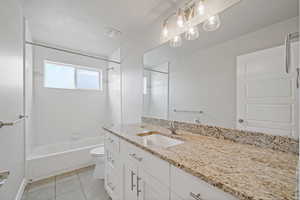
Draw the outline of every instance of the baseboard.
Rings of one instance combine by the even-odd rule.
[[[67,173],[79,170],[87,167],[93,166],[96,164],[92,163],[86,163],[86,164],[75,166],[77,167],[67,168],[65,169],[52,172],[46,175],[32,178],[26,178],[29,180],[26,182],[34,182],[39,181],[50,178]]]
[[[22,182],[18,190],[17,194],[15,198],[15,200],[21,200],[24,192],[25,190],[25,188],[27,184],[27,180],[24,178],[22,181]]]

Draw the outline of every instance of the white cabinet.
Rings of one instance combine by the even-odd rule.
[[[111,151],[112,152],[119,154],[120,150],[120,139],[116,136],[110,133],[106,133],[104,141],[105,145],[105,149],[107,149]]]
[[[136,165],[132,162],[130,161],[126,161],[126,163],[124,163],[124,187],[123,185],[124,191],[124,200],[137,200],[137,185],[138,173],[138,169]]]
[[[238,200],[235,197],[215,187],[214,186],[203,181],[198,178],[187,173],[182,170],[175,167],[171,166],[170,175],[171,173],[171,180],[170,184],[171,190],[171,200]]]
[[[167,162],[116,136],[108,133],[105,141],[106,155],[105,188],[113,200],[238,200],[230,194],[225,192],[186,172],[171,165]]]
[[[124,160],[124,187],[124,200],[169,200],[169,178],[165,179],[155,175],[159,172],[158,167],[162,166],[161,170],[167,174],[169,174],[169,164],[161,160],[157,158],[153,160],[152,156],[140,149],[122,140],[121,145],[122,153]],[[166,184],[162,183],[166,181]],[[149,170],[152,168],[154,170]]]
[[[160,182],[142,169],[140,168],[134,163],[132,161],[128,160],[124,165],[124,169],[125,174],[124,179],[124,200],[169,200],[169,188]]]
[[[163,184],[151,175],[144,171],[139,169],[138,174],[139,178],[137,183],[138,185],[139,193],[138,200],[169,200],[169,187]]]
[[[157,179],[162,183],[165,185],[169,185],[170,177],[169,175],[170,165],[169,163],[139,148],[134,145],[127,142],[121,139],[120,144],[121,154],[122,158],[126,158],[126,160],[130,160],[133,162],[142,169],[149,174],[150,174]]]
[[[122,168],[122,164],[120,159],[119,148],[119,138],[109,133],[107,133],[105,137],[105,180],[104,182],[105,188],[107,192],[112,199],[113,200],[122,200],[122,186],[123,188],[122,179],[123,173]]]

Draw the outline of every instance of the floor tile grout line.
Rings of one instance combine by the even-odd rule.
[[[82,181],[81,181],[78,171],[76,174],[79,180],[80,186],[81,189],[84,196],[85,200],[88,200],[87,196],[84,190]]]
[[[54,200],[56,200],[57,194],[56,190],[56,186],[57,180],[56,182],[57,176],[55,176],[54,179]]]

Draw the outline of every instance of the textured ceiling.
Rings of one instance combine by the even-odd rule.
[[[30,29],[32,33],[33,40],[100,55],[109,55],[120,46],[120,40],[125,40],[130,37],[140,40],[145,40],[146,36],[152,36],[151,40],[159,38],[159,31],[163,17],[173,12],[178,4],[182,4],[185,0],[24,0],[25,15],[28,20]],[[222,19],[222,25],[220,30],[212,33],[201,33],[201,38],[192,44],[196,46],[205,46],[222,41],[227,40],[263,27],[298,15],[298,0],[242,0],[239,4],[229,9],[221,15]],[[123,33],[121,39],[111,39],[104,35],[106,27],[113,27],[119,30]],[[139,34],[144,32],[146,34]]]
[[[120,39],[111,39],[104,35],[106,27],[112,27],[120,30],[123,34],[123,39],[142,30],[157,19],[162,13],[166,12],[176,4],[176,0],[24,0],[25,15],[29,23],[30,30],[32,34],[33,40],[37,41],[44,42],[69,48],[102,55],[108,55],[114,50],[119,47]]]

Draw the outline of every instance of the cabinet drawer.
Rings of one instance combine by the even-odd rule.
[[[237,198],[233,197],[231,194],[224,192],[218,188],[211,185],[202,180],[187,173],[182,170],[175,167],[171,166],[171,200],[197,200],[196,194],[197,196],[199,193],[201,198],[198,199],[205,200],[237,200]]]
[[[120,143],[119,145],[120,139],[118,137],[112,134],[107,132],[105,136],[105,142],[104,140],[105,148],[109,150],[113,153],[118,154],[120,151],[120,147],[119,149]]]
[[[153,155],[145,151],[140,148],[133,145],[123,140],[121,140],[121,151],[123,155],[124,159],[126,157],[137,164],[139,168],[141,168],[146,172],[154,177],[162,183],[167,186],[169,186],[169,163],[168,163]]]

